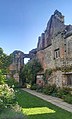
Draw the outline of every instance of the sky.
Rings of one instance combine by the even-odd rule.
[[[31,50],[37,47],[38,38],[41,34],[41,33],[45,31],[47,23],[50,17],[54,12],[56,9],[60,11],[65,17],[65,24],[72,24],[72,0],[0,0],[0,47],[3,48],[3,49],[6,54],[10,54],[11,53],[15,50],[20,50],[24,52],[24,53],[28,53]]]

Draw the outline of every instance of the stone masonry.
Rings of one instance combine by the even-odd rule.
[[[60,12],[56,10],[52,16],[51,17],[47,24],[47,26],[45,32],[40,35],[42,36],[39,36],[38,41],[37,47],[37,51],[36,55],[37,57],[40,61],[43,67],[44,71],[47,69],[51,68],[53,71],[52,75],[48,82],[52,83],[50,84],[54,83],[58,86],[60,87],[65,86],[70,86],[71,88],[72,84],[72,25],[65,25],[64,22],[64,16]],[[62,71],[62,66],[65,69],[70,68],[70,71]]]
[[[41,34],[42,35],[38,37],[38,39],[37,48],[30,51],[29,54],[24,54],[23,52],[19,51],[14,51],[13,53],[14,59],[13,57],[13,62],[10,66],[10,71],[14,72],[15,70],[16,72],[16,77],[19,70],[20,72],[21,67],[24,66],[24,58],[30,58],[30,60],[34,58],[37,58],[40,62],[41,63],[44,70],[44,73],[46,69],[50,69],[51,67],[52,71],[51,77],[49,77],[48,82],[52,84],[56,83],[55,84],[59,87],[66,86],[72,87],[72,25],[65,25],[64,22],[64,16],[57,10],[56,9],[54,13],[50,18],[50,19],[47,24],[46,30]],[[40,75],[39,73],[39,77],[41,77]]]

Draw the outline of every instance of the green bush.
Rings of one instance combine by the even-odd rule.
[[[22,113],[21,109],[22,109],[18,104],[16,100],[15,92],[12,87],[11,89],[7,84],[2,84],[4,85],[0,85],[0,119],[26,119],[26,118]]]
[[[52,89],[51,85],[46,85],[43,89],[43,93],[50,95],[52,91]]]
[[[64,97],[64,94],[63,89],[58,89],[57,93],[57,97],[62,98]]]
[[[3,76],[1,69],[0,72],[0,85],[5,83],[6,79],[4,75]]]
[[[72,104],[72,96],[70,91],[72,90],[72,89],[68,88],[69,87],[57,88],[55,84],[53,85],[51,85],[47,84],[43,89],[43,93],[53,96],[55,96],[63,99],[64,101]]]
[[[68,87],[64,87],[62,88],[65,95],[70,94],[70,92],[72,89]]]
[[[64,96],[64,101],[69,103],[72,104],[72,95],[68,94]]]
[[[57,88],[55,84],[52,85],[48,84],[43,88],[43,93],[50,95],[56,96],[57,90]]]
[[[43,85],[37,85],[37,87],[36,91],[39,92],[43,92]]]
[[[7,79],[6,82],[8,85],[9,86],[13,88],[15,88],[19,87],[19,83],[13,78],[9,78],[11,79]]]
[[[4,85],[0,85],[0,111],[4,109],[5,108],[10,107],[15,104],[16,104],[16,99],[15,94],[13,88],[11,88],[6,84],[2,84]]]
[[[2,99],[0,99],[0,113],[5,107]]]
[[[57,95],[59,98],[62,98],[66,95],[70,94],[70,88],[64,87],[62,88],[58,88]]]
[[[39,59],[34,59],[32,60],[25,65],[24,68],[20,70],[20,75],[19,73],[20,79],[22,82],[22,83],[26,83],[26,79],[27,81],[28,82],[32,85],[36,83],[36,77],[38,72],[41,71],[42,71],[42,67],[39,61],[37,60]]]
[[[30,89],[32,90],[36,90],[37,89],[37,85],[36,84],[32,84],[34,85],[31,85]]]

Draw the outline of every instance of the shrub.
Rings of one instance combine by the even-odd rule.
[[[36,91],[39,92],[43,92],[43,85],[37,85],[37,87]]]
[[[27,84],[25,82],[24,84],[19,86],[21,88],[27,88]]]
[[[65,95],[70,94],[70,92],[72,89],[68,87],[64,87],[62,88]]]
[[[55,84],[53,85],[51,85],[47,84],[43,89],[43,93],[54,96],[61,98],[66,102],[71,103],[72,105],[72,98],[71,91],[72,89],[68,88],[69,87],[57,88]]]
[[[64,97],[64,94],[63,89],[58,89],[57,93],[57,97],[62,98]]]
[[[64,87],[61,89],[62,88],[58,88],[57,95],[59,98],[62,98],[66,95],[70,94],[70,88]]]
[[[5,83],[6,78],[5,77],[2,73],[1,69],[0,72],[0,85]]]
[[[9,78],[11,79],[7,79],[6,82],[8,85],[9,86],[13,88],[15,88],[19,87],[19,83],[13,78]]]
[[[42,71],[42,67],[39,61],[37,60],[39,59],[34,59],[32,60],[25,65],[23,69],[20,70],[20,76],[19,74],[20,78],[21,82],[22,80],[22,84],[27,82],[25,81],[28,80],[26,81],[33,85],[34,84],[36,83],[36,77],[38,72],[41,71]]]
[[[0,85],[0,111],[4,109],[5,108],[10,107],[15,104],[16,104],[16,99],[15,95],[14,90],[7,85],[8,84],[2,84],[4,85]]]
[[[55,96],[57,92],[57,88],[55,84],[52,85],[48,84],[43,88],[43,93],[50,95],[51,95]]]
[[[68,102],[68,103],[72,104],[72,95],[68,94],[64,96],[64,101]]]
[[[37,85],[36,84],[32,84],[34,85],[31,85],[30,89],[32,90],[36,90],[37,89]]]
[[[43,89],[43,93],[50,95],[52,91],[52,89],[51,85],[47,84],[49,85],[46,85]]]
[[[4,85],[0,85],[0,111],[1,115],[0,113],[0,119],[26,119],[26,118],[22,113],[21,109],[22,109],[18,104],[16,101],[15,93],[12,87],[11,89],[7,84],[2,84]]]
[[[4,104],[2,99],[0,99],[0,113],[4,108]]]

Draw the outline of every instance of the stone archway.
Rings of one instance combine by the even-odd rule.
[[[10,72],[17,81],[19,82],[19,73],[22,67],[23,69],[24,65],[24,60],[25,58],[29,58],[30,60],[34,58],[36,54],[36,50],[35,49],[31,51],[30,50],[29,54],[25,54],[21,51],[15,50],[12,54],[13,56],[12,63],[9,67]]]

